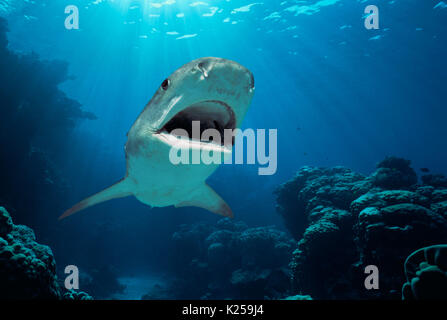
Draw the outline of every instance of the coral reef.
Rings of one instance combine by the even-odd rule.
[[[62,299],[65,300],[93,300],[93,297],[91,296],[87,293],[82,291],[68,290],[62,295]]]
[[[417,183],[417,177],[416,173],[410,166],[411,162],[405,159],[394,157],[388,157],[383,160],[377,164],[377,169],[371,177],[371,179],[374,185],[386,189],[397,189],[406,188]]]
[[[312,300],[312,297],[308,295],[294,295],[296,296],[291,296],[287,297],[284,299],[283,300]]]
[[[52,299],[56,299],[60,297],[60,293],[58,289],[57,279],[55,274],[56,270],[56,265],[50,248],[44,245],[37,244],[34,233],[30,228],[22,225],[14,225],[11,218],[6,210],[0,206],[0,282],[2,286],[0,293],[0,298],[5,299],[30,299],[35,298]]]
[[[392,157],[388,157],[377,165],[377,170],[368,177],[357,174],[346,168],[321,168],[305,167],[299,170],[294,178],[280,186],[276,191],[278,212],[284,219],[286,226],[298,242],[298,246],[294,252],[291,264],[294,293],[309,294],[315,299],[365,299],[369,298],[400,299],[400,289],[405,280],[402,267],[406,257],[417,248],[447,242],[447,190],[441,182],[446,178],[438,174],[428,185],[426,178],[422,184],[418,184],[417,177],[408,160]],[[366,290],[363,283],[365,277],[364,268],[368,265],[377,265],[380,271],[380,290]]]
[[[407,281],[402,288],[402,298],[406,300],[413,300],[417,299],[421,300],[436,299],[447,300],[447,244],[442,245],[436,245],[419,249],[412,253],[405,262],[405,274]]]
[[[158,299],[157,293],[164,297],[196,299],[277,299],[287,295],[287,290],[290,286],[290,275],[287,267],[295,242],[284,233],[272,227],[265,227],[249,228],[242,222],[238,221],[234,222],[228,219],[221,219],[215,226],[204,224],[182,225],[180,230],[173,235],[172,264],[177,268],[173,272],[177,275],[168,288],[156,288],[142,298],[149,299]]]
[[[427,175],[423,175],[421,178],[424,184],[438,188],[439,187],[447,188],[447,177],[441,174],[429,174]]]
[[[308,219],[307,214],[319,205],[332,206],[342,209],[348,210],[351,202],[371,188],[372,183],[363,176],[343,167],[327,168],[318,168],[306,166],[300,169],[294,178],[287,182],[279,186],[275,193],[277,198],[277,211],[284,219],[287,227],[295,239],[299,240],[308,225]]]
[[[2,207],[0,207],[0,280],[1,286],[0,295],[0,299],[18,299],[22,300],[27,299],[92,299],[89,295],[83,292],[66,291],[63,287],[59,285],[56,275],[56,264],[51,250],[48,246],[37,243],[33,230],[23,225],[15,225],[12,220],[8,212]]]

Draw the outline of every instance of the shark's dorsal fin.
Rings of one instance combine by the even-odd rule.
[[[233,213],[231,209],[227,203],[209,186],[207,184],[203,184],[203,185],[195,189],[191,198],[185,201],[179,203],[174,206],[177,207],[182,207],[193,206],[202,208],[212,212],[226,217],[233,218]]]

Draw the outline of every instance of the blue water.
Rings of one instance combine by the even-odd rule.
[[[364,26],[364,9],[370,2],[341,0],[277,1],[216,0],[190,1],[98,0],[36,1],[0,0],[0,16],[7,19],[9,48],[18,53],[36,53],[41,59],[67,61],[70,78],[59,87],[69,97],[79,102],[84,110],[95,114],[98,119],[78,121],[61,154],[53,155],[70,186],[66,208],[120,179],[125,171],[124,146],[127,131],[163,80],[181,65],[199,57],[214,56],[234,60],[250,69],[256,78],[256,94],[243,124],[244,128],[278,129],[278,172],[271,176],[257,176],[257,166],[221,166],[209,180],[209,184],[231,205],[236,217],[252,226],[272,225],[283,228],[281,220],[275,212],[273,191],[277,185],[287,180],[303,165],[328,166],[342,165],[368,175],[387,154],[411,159],[414,168],[427,167],[433,172],[447,174],[447,146],[447,89],[447,5],[441,1],[374,1],[380,10],[380,29],[368,31]],[[103,264],[112,264],[127,278],[132,273],[148,278],[150,274],[167,268],[168,242],[180,223],[200,221],[215,222],[219,218],[201,209],[149,208],[131,197],[105,203],[61,223],[54,221],[62,213],[48,211],[40,217],[41,238],[52,246],[57,260],[62,265],[71,263],[89,266]],[[78,5],[80,30],[64,29],[66,5]],[[41,203],[50,209],[53,199],[42,198]]]

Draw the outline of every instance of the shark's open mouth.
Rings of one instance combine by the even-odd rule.
[[[158,132],[165,132],[170,133],[176,129],[183,129],[188,138],[194,140],[198,140],[209,143],[209,142],[224,145],[224,130],[227,129],[235,130],[236,120],[235,115],[231,107],[227,104],[221,101],[211,100],[196,103],[190,106],[178,113],[161,128]],[[212,141],[212,136],[210,139],[202,140],[203,132],[208,129],[214,129],[218,131],[220,135],[220,141]],[[197,125],[200,124],[200,137],[195,137],[193,134],[193,124]],[[231,143],[232,145],[235,139],[231,139]]]

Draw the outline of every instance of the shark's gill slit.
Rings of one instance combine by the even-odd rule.
[[[178,113],[161,128],[159,132],[165,132],[170,133],[176,129],[184,129],[188,134],[188,138],[194,139],[192,129],[193,125],[193,121],[200,121],[200,137],[202,137],[203,132],[208,129],[216,129],[220,134],[221,139],[220,144],[224,145],[224,129],[235,129],[236,121],[235,115],[231,107],[221,101],[208,100],[210,101],[203,101],[190,106]]]

